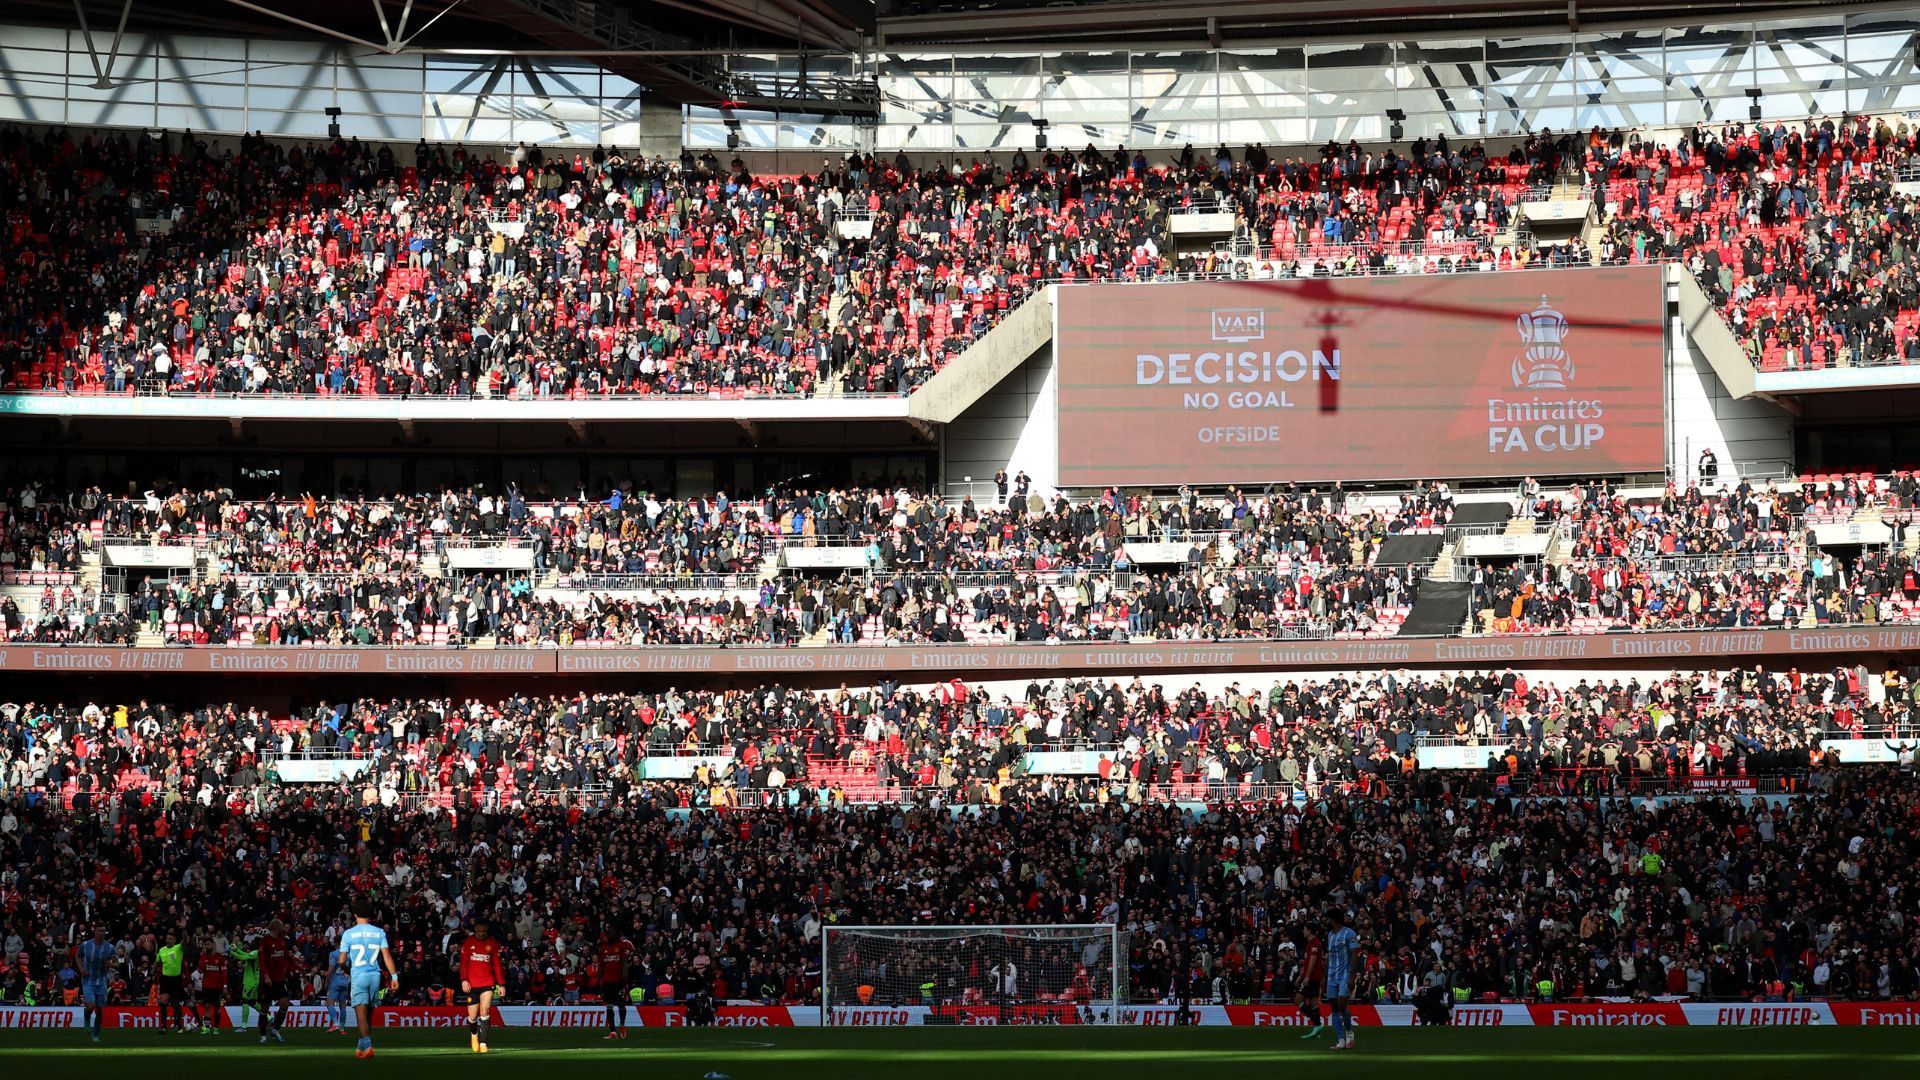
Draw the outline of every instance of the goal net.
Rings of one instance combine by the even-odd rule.
[[[826,926],[822,942],[822,1023],[841,1026],[917,1024],[1117,1024],[1125,997],[1125,954],[1118,929],[1113,923],[1076,925],[918,926]]]

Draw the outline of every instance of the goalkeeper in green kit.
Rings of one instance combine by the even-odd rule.
[[[241,1011],[241,1022],[239,1026],[243,1031],[254,1023],[250,1013],[259,1007],[258,998],[260,975],[258,960],[258,950],[245,948],[237,941],[228,951],[228,956],[239,964],[241,977],[239,998]]]

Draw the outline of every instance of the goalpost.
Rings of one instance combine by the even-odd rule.
[[[916,1024],[1117,1024],[1126,1000],[1126,953],[1116,924],[944,926],[887,925],[822,927],[822,1025]]]

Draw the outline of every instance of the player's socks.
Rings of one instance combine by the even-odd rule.
[[[489,1017],[482,1016],[478,1021],[478,1041],[481,1053],[486,1053],[490,1023]]]
[[[628,1006],[624,1001],[617,1005],[619,1023],[618,1026],[622,1037],[624,1038],[628,1022]]]
[[[609,1004],[605,1008],[608,1033],[608,1038],[614,1038],[617,1030],[615,1021],[616,1015],[616,1006]]]

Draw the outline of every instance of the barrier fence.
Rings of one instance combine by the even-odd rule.
[[[181,674],[462,675],[699,674],[892,673],[938,679],[985,674],[1094,671],[1314,670],[1400,666],[1572,665],[1599,662],[1729,664],[1792,656],[1804,668],[1810,656],[1845,656],[1854,664],[1877,654],[1920,654],[1920,625],[1833,625],[1810,628],[1758,628],[1476,637],[1398,637],[1365,639],[1351,632],[1328,639],[980,644],[817,647],[744,646],[540,647],[517,649],[449,649],[438,647],[341,646],[168,648],[25,644],[0,646],[0,672]]]
[[[1673,1000],[1644,1002],[1476,1003],[1453,1006],[1450,1019],[1453,1026],[1496,1027],[1625,1027],[1920,1026],[1920,1001],[1823,1001],[1712,1002]],[[1062,1003],[1015,1006],[949,1006],[893,1005],[834,1006],[826,1016],[818,1005],[717,1005],[713,1027],[1067,1026],[1088,1022],[1081,1006]],[[1119,1006],[1119,1024],[1131,1026],[1307,1026],[1308,1020],[1292,1005],[1200,1005],[1146,1004]],[[498,1028],[602,1028],[606,1009],[597,1005],[495,1005],[490,1021]],[[464,1006],[392,1006],[374,1009],[375,1027],[464,1029],[467,1019]],[[85,1024],[80,1006],[0,1006],[0,1029],[79,1029]],[[1408,1027],[1416,1022],[1412,1005],[1362,1005],[1351,1006],[1355,1023],[1368,1027]],[[629,1024],[643,1028],[689,1026],[684,1005],[629,1007]],[[152,1029],[160,1025],[155,1006],[108,1006],[102,1019],[105,1028]],[[330,1023],[325,1007],[303,1004],[290,1008],[285,1026],[321,1029]],[[214,1015],[218,1027],[242,1028],[239,1006],[229,1006]]]

